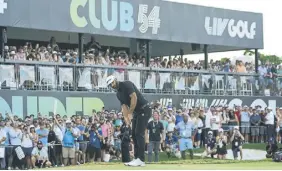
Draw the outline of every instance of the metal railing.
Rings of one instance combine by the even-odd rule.
[[[1,89],[24,90],[66,91],[83,91],[106,92],[112,92],[112,90],[108,88],[105,81],[107,76],[112,75],[116,76],[118,80],[122,81],[127,80],[134,82],[137,87],[144,93],[179,94],[198,94],[221,95],[243,95],[241,96],[257,95],[261,96],[265,95],[265,90],[268,89],[275,95],[279,93],[282,77],[270,78],[264,78],[256,74],[244,74],[221,72],[213,72],[198,70],[170,69],[152,68],[143,68],[125,67],[109,66],[91,65],[75,64],[75,65],[44,62],[24,61],[6,61],[4,62],[0,62],[0,79]]]

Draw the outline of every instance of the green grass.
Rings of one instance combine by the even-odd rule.
[[[270,160],[250,161],[240,161],[228,160],[206,159],[201,159],[195,156],[194,160],[186,159],[188,160],[181,160],[174,158],[168,159],[165,153],[160,153],[160,162],[156,164],[148,164],[144,167],[132,167],[124,166],[123,163],[118,162],[102,163],[90,163],[78,166],[61,167],[55,168],[51,168],[50,170],[54,169],[55,170],[227,170],[225,169],[234,170],[281,170],[281,163],[275,163]],[[254,149],[265,150],[265,144],[244,144],[243,149]],[[203,149],[197,149],[193,152],[198,153],[203,152]]]
[[[193,163],[185,163],[187,162],[179,163],[170,163],[164,164],[165,163],[156,164],[148,164],[144,167],[129,167],[125,166],[121,163],[109,163],[93,164],[89,164],[69,167],[55,168],[57,170],[228,170],[281,170],[281,163],[276,163],[268,161],[252,162],[247,163],[245,162],[223,163],[219,164],[198,164],[196,159]]]

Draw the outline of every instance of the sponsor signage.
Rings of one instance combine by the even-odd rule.
[[[93,109],[100,111],[104,107],[108,110],[120,110],[120,105],[114,93],[100,93],[78,92],[64,92],[40,91],[0,90],[0,112],[3,114],[7,112],[22,117],[32,114],[36,114],[39,112],[44,115],[49,115],[53,110],[62,115],[66,115],[70,116],[75,114],[82,113],[86,115],[91,115]],[[206,107],[222,105],[227,105],[232,108],[235,105],[245,105],[253,107],[257,105],[264,107],[269,107],[274,108],[282,106],[281,97],[261,97],[239,96],[202,96],[174,95],[149,94],[145,94],[146,99],[150,102],[157,100],[161,102],[165,106],[169,105],[170,103],[177,108],[184,107],[182,108],[197,107]]]
[[[16,0],[0,0],[0,14],[1,26],[34,29],[69,32],[94,34],[142,39],[168,41],[186,43],[207,44],[246,48],[263,48],[263,25],[262,14],[198,6],[165,1],[161,0],[138,0],[134,1],[130,0],[64,0],[60,1],[56,0],[41,1],[35,0],[26,0],[22,1]]]

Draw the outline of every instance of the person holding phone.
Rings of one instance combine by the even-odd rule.
[[[150,105],[134,84],[130,81],[119,82],[115,77],[111,75],[111,76],[107,77],[106,82],[108,86],[116,90],[118,99],[121,103],[122,112],[124,117],[125,122],[128,127],[131,126],[131,119],[132,121],[132,136],[134,143],[134,153],[135,159],[129,163],[125,163],[126,166],[145,166],[145,131],[148,121],[152,114],[152,110]]]
[[[243,157],[243,152],[242,147],[244,139],[243,135],[241,134],[239,130],[239,126],[235,126],[234,129],[233,133],[230,140],[231,140],[231,142],[233,154],[234,159],[237,160],[238,158],[238,152],[240,152],[240,157],[241,161]]]

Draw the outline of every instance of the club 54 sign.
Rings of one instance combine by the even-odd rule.
[[[108,31],[118,30],[124,32],[130,32],[134,30],[136,23],[139,25],[139,29],[140,33],[146,33],[150,27],[152,30],[152,34],[157,34],[159,29],[161,25],[161,20],[159,19],[160,7],[158,6],[151,7],[147,4],[139,4],[139,8],[135,9],[133,5],[130,2],[113,0],[71,0],[70,9],[70,15],[73,23],[78,27],[83,28],[90,24],[96,29],[104,28]],[[88,6],[88,13],[82,13],[80,9],[83,8],[87,8]],[[138,16],[137,22],[134,16]],[[85,9],[83,12],[87,11]]]

